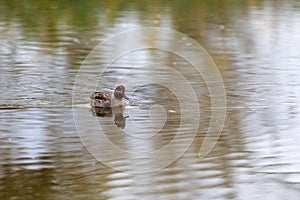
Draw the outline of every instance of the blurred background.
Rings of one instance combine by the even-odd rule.
[[[294,0],[177,0],[131,1],[117,0],[107,1],[91,0],[87,1],[79,0],[0,0],[0,199],[166,199],[300,199],[300,189],[300,122],[300,1]],[[129,172],[140,165],[154,165],[161,159],[172,159],[172,152],[156,160],[150,160],[137,153],[160,148],[173,139],[181,119],[176,96],[165,88],[153,84],[136,89],[131,97],[137,102],[142,101],[128,110],[134,111],[129,118],[146,122],[149,118],[144,111],[154,104],[167,105],[168,119],[163,130],[156,137],[141,141],[121,133],[121,129],[116,128],[113,119],[97,117],[107,130],[111,141],[135,155],[131,158],[111,158],[110,162],[121,167],[122,171],[115,170],[98,161],[86,150],[79,137],[74,123],[73,114],[88,113],[91,117],[95,117],[89,107],[90,86],[99,80],[90,80],[91,75],[104,71],[104,63],[100,62],[111,49],[105,47],[98,60],[91,60],[83,73],[87,78],[81,80],[83,98],[72,106],[72,90],[76,74],[83,61],[97,44],[120,32],[134,28],[151,26],[173,29],[191,37],[203,46],[216,63],[223,78],[227,96],[227,116],[223,132],[212,152],[204,160],[197,157],[207,131],[210,118],[210,95],[202,79],[192,76],[193,71],[186,71],[185,75],[193,83],[201,110],[200,127],[193,142],[183,156],[157,172],[137,174]],[[109,82],[132,65],[144,66],[145,61],[162,63],[184,72],[189,64],[178,56],[163,52],[151,50],[135,52],[116,61],[105,77],[104,88],[116,87]],[[183,134],[177,142],[176,150],[189,144],[190,135]],[[137,85],[150,75],[151,67],[138,70],[141,75],[136,81]],[[100,150],[107,155],[114,154],[107,147],[99,145]],[[97,133],[97,127],[87,126],[89,133]],[[148,128],[143,134],[155,132],[157,127]],[[121,41],[119,46],[130,45],[130,41]],[[167,80],[174,78],[162,74]],[[129,91],[133,91],[135,86],[129,86]],[[88,125],[88,121],[83,119],[82,123]],[[187,121],[185,129],[190,129]],[[131,164],[136,160],[138,165]]]

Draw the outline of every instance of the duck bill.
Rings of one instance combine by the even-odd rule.
[[[124,96],[124,99],[129,100],[129,98],[124,94],[123,98]]]

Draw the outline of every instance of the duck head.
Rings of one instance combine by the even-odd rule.
[[[114,91],[114,96],[115,98],[120,100],[123,99],[123,98],[128,100],[129,99],[125,94],[125,89],[124,85],[120,85],[116,87]]]

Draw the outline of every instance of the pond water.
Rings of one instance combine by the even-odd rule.
[[[0,161],[0,199],[258,199],[300,199],[300,134],[300,50],[300,1],[226,1],[137,1],[127,2],[119,0],[109,1],[32,1],[0,0]],[[119,84],[124,84],[131,103],[123,110],[103,111],[105,116],[90,108],[89,97],[96,89],[113,89]],[[181,37],[184,48],[181,55],[166,50],[171,48],[175,51],[181,48],[177,38],[167,34],[141,34],[131,38],[125,38],[97,47],[101,42],[123,31],[144,27],[159,27],[177,31],[185,35]],[[191,41],[196,41],[204,47],[217,66],[223,81],[207,79],[196,70],[184,56],[207,58],[206,52],[196,52]],[[211,123],[213,113],[225,107],[213,107],[215,100],[222,100],[222,90],[226,91],[226,117],[221,136],[214,134],[213,128],[220,122]],[[112,53],[136,45],[162,46],[162,49],[139,49],[111,58]],[[216,143],[204,158],[198,155],[206,141],[212,138]],[[209,69],[214,66],[211,60],[201,63]],[[216,112],[215,118],[222,118],[222,112]],[[212,84],[221,91],[210,90]]]

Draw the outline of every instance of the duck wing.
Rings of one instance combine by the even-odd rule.
[[[92,106],[99,107],[109,107],[111,103],[111,93],[101,92],[95,92],[91,95],[90,99],[91,97],[91,102]]]

